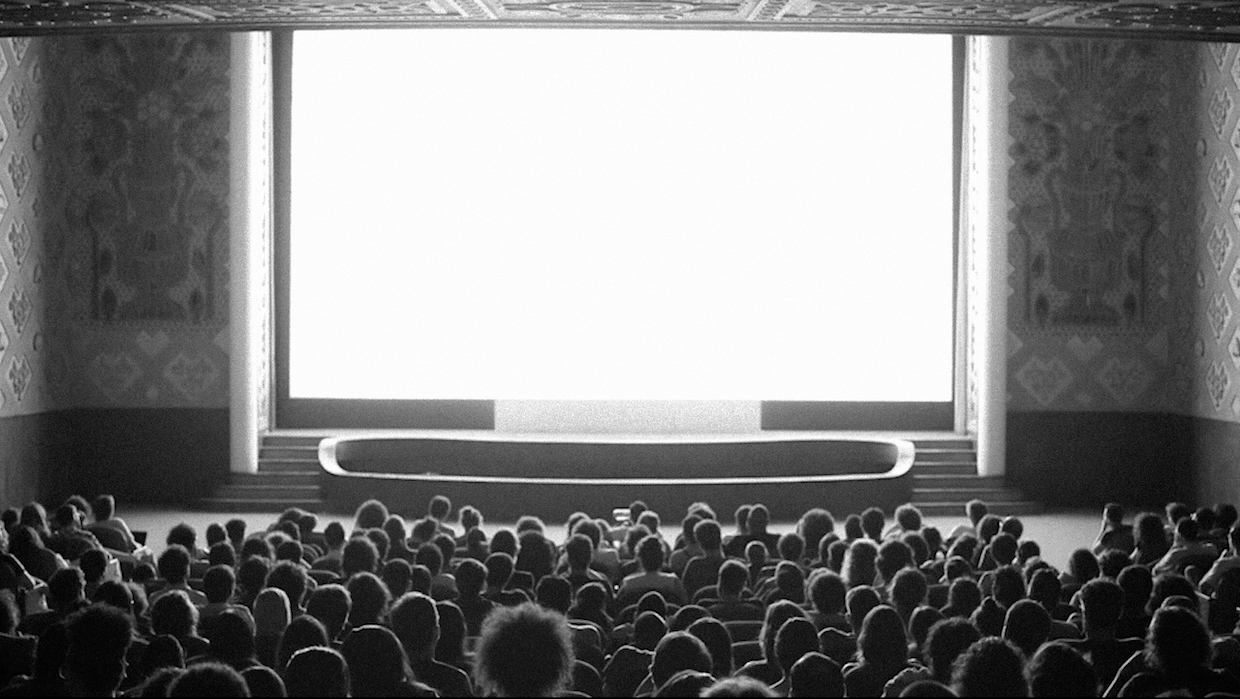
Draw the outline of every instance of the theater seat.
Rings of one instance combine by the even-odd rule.
[[[736,642],[732,644],[732,652],[734,667],[738,668],[751,661],[763,659],[763,651],[761,645],[757,640],[752,641]]]
[[[593,697],[602,695],[603,682],[600,673],[595,667],[577,658],[574,662],[572,672],[572,690]]]
[[[338,577],[334,572],[325,570],[311,569],[307,571],[310,578],[314,580],[316,584],[321,585],[331,584],[337,582]]]
[[[763,625],[763,621],[756,621],[739,620],[723,622],[729,632],[734,643],[753,641],[757,640],[761,632]]]
[[[692,604],[697,604],[705,606],[704,601],[711,599],[718,600],[718,589],[717,585],[710,585],[697,590],[693,595],[692,600]]]
[[[1211,597],[1208,625],[1211,631],[1217,634],[1231,634],[1240,620],[1240,611],[1236,608],[1240,606],[1240,569],[1234,569],[1224,574],[1219,580]]]

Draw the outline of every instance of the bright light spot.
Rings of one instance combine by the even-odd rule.
[[[952,78],[950,37],[813,33],[605,30],[422,30],[297,33],[294,64],[290,395],[320,398],[950,400],[952,369]]]

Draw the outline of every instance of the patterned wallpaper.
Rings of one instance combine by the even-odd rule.
[[[56,332],[50,328],[46,311],[49,262],[45,258],[45,235],[50,218],[47,193],[53,189],[42,162],[50,144],[44,129],[48,122],[42,108],[48,84],[43,42],[29,39],[0,39],[0,415],[30,414],[58,407],[57,397],[47,389],[47,376],[52,367],[47,358],[55,352]]]
[[[1186,152],[1195,101],[1190,79],[1196,47],[1185,43],[1016,38],[1011,43],[1010,172],[1011,219],[1008,362],[1010,410],[1184,412],[1196,376],[1185,360],[1192,304],[1190,267],[1196,240],[1187,227],[1193,165]]]
[[[1191,344],[1187,363],[1197,379],[1186,410],[1193,415],[1240,422],[1240,187],[1240,47],[1224,44],[1195,45],[1191,72],[1185,79],[1196,91],[1196,99],[1188,104],[1195,114],[1190,115],[1191,140],[1186,147],[1192,168],[1186,180],[1197,184],[1188,199],[1195,250],[1190,251],[1184,274],[1190,280],[1193,303],[1186,336]]]
[[[132,34],[92,38],[73,37],[0,41],[4,62],[0,74],[0,207],[0,416],[72,407],[228,407],[228,85],[229,43],[226,35]]]
[[[58,83],[48,105],[66,124],[57,150],[58,178],[72,184],[60,208],[65,236],[59,288],[65,292],[61,319],[70,330],[66,362],[76,373],[70,401],[76,407],[226,407],[228,378],[228,193],[229,43],[226,34],[143,34],[49,40]]]

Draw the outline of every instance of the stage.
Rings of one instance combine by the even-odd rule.
[[[844,513],[874,504],[890,511],[911,498],[911,470],[916,450],[911,439],[964,439],[951,433],[908,433],[772,431],[715,435],[692,434],[506,433],[466,430],[344,431],[322,440],[317,453],[325,474],[324,495],[333,508],[346,509],[367,498],[376,496],[403,511],[417,511],[433,494],[446,494],[458,506],[472,503],[490,516],[507,519],[530,513],[555,520],[578,510],[601,516],[638,498],[671,517],[698,499],[708,501],[723,515],[743,503],[764,502],[778,518],[789,519],[814,506]]]

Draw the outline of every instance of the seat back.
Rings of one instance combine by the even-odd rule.
[[[749,621],[740,620],[724,622],[724,625],[728,630],[734,643],[753,641],[757,640],[761,632],[763,625],[763,621]]]
[[[1235,568],[1224,574],[1219,580],[1211,597],[1208,624],[1211,631],[1217,634],[1231,634],[1240,620],[1240,611],[1236,608],[1240,607],[1240,568]]]
[[[734,667],[740,668],[747,663],[752,661],[761,659],[763,656],[763,650],[761,644],[756,640],[751,641],[735,642],[732,645],[732,654]]]

